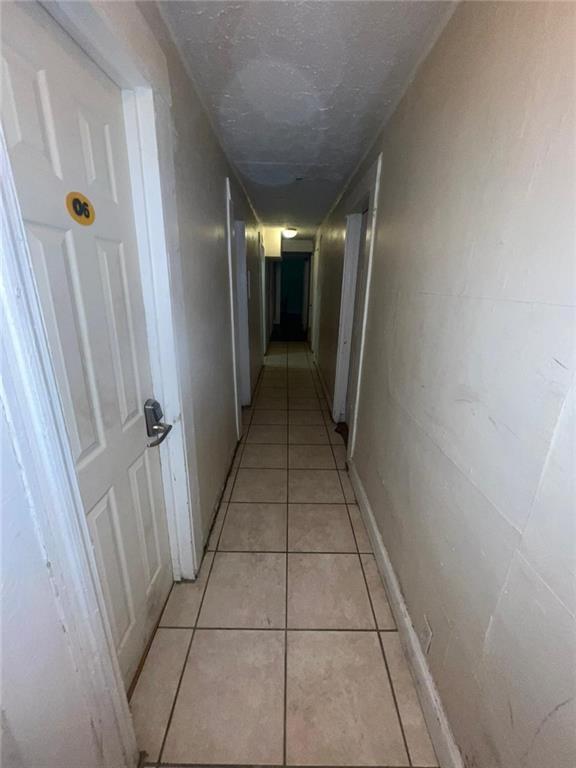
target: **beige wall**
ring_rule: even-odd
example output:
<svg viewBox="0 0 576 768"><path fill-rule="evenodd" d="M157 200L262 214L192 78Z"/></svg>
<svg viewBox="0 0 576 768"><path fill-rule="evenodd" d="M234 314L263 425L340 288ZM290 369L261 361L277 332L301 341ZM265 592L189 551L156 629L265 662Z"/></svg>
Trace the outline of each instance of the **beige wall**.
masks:
<svg viewBox="0 0 576 768"><path fill-rule="evenodd" d="M575 5L560 3L465 3L460 5L364 164L366 169L381 150L383 163L355 462L397 574L416 630L422 636L426 615L434 631L428 661L467 768L573 768L576 758L576 537L574 480L575 260ZM337 207L324 226L320 269L321 309L319 361L325 381L333 388L343 250L344 207Z"/></svg>
<svg viewBox="0 0 576 768"><path fill-rule="evenodd" d="M139 7L166 58L172 99L171 112L174 131L172 138L173 158L165 158L165 162L173 162L178 210L178 231L175 235L181 266L181 284L176 280L177 299L180 371L184 410L184 422L190 459L196 462L203 531L206 536L236 445L229 282L226 237L226 207L225 186L226 176L231 178L235 217L246 221L247 265L253 276L252 297L249 311L250 337L252 341L260 336L260 293L257 282L260 274L257 244L257 222L245 194L237 183L155 4L144 1ZM260 348L252 343L251 371L254 384L262 361Z"/></svg>

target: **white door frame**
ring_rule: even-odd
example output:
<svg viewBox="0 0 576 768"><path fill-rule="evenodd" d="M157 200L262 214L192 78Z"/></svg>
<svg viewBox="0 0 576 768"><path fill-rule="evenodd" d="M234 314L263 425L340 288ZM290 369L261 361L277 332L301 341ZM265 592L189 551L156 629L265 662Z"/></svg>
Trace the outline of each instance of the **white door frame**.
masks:
<svg viewBox="0 0 576 768"><path fill-rule="evenodd" d="M237 327L239 384L241 406L249 406L251 398L250 352L249 329L249 308L248 304L250 296L249 276L247 269L246 228L245 221L234 221L236 249L235 258L236 262L235 266L237 306Z"/></svg>
<svg viewBox="0 0 576 768"><path fill-rule="evenodd" d="M20 442L35 459L23 467L31 486L29 491L36 510L37 534L47 556L64 625L103 753L102 765L135 767L138 756L132 720L115 650L69 442L63 428L64 416L54 373L30 257L4 137L0 135L3 276L0 294L3 333L7 353L5 362L16 385L10 392L0 391ZM162 195L156 131L168 142L172 129L169 109L156 111L155 95L169 107L171 99L166 64L161 49L154 47L148 26L135 6L93 2L73 3L56 1L40 4L123 91L131 177L154 393L162 403L166 417L174 426L170 438L162 445L161 460L174 578L195 578L202 551L201 519L197 513L197 476L190 477L184 439L181 396L178 373L166 231L177 232L176 204ZM163 211L173 211L173 219L164 226ZM164 180L169 191L174 188L170 178Z"/></svg>
<svg viewBox="0 0 576 768"><path fill-rule="evenodd" d="M238 344L239 339L237 283L236 278L236 247L234 217L234 207L231 192L230 180L227 176L225 184L226 196L227 248L227 254L229 278L230 316L234 399L237 439L240 440L242 436L242 413L240 395L239 353Z"/></svg>
<svg viewBox="0 0 576 768"><path fill-rule="evenodd" d="M354 407L349 432L347 456L350 460L354 455L363 366L373 258L382 158L380 153L376 160L354 187L345 193L342 202L347 221L342 290L334 397L332 414L335 421L341 420L344 413L349 377L350 347L354 310L357 265L360 239L362 212L367 208L368 212L365 246L365 260L366 278L364 298L361 317L360 345L356 378ZM352 228L348 237L348 226ZM354 263L353 278L351 274Z"/></svg>
<svg viewBox="0 0 576 768"><path fill-rule="evenodd" d="M174 282L171 278L166 232L177 229L177 221L165 221L164 211L176 210L175 202L166 204L160 174L157 134L170 135L172 125L160 125L162 111L156 109L155 99L171 102L170 88L164 57L160 49L155 50L148 44L144 53L150 58L144 63L131 47L124 27L128 27L135 40L150 32L140 12L134 9L132 18L114 17L114 5L95 2L72 3L58 0L41 4L110 78L122 89L133 201L154 395L162 404L165 420L173 425L170 437L159 447L174 580L195 578L202 557L203 541L198 502L198 477L188 470L196 465L194 456L188 458L185 441L175 328L173 318ZM166 189L173 189L174 185L166 182Z"/></svg>
<svg viewBox="0 0 576 768"><path fill-rule="evenodd" d="M262 234L259 230L258 235L258 249L260 272L260 279L261 317L261 352L263 357L266 356L268 343L267 334L267 287L266 260Z"/></svg>

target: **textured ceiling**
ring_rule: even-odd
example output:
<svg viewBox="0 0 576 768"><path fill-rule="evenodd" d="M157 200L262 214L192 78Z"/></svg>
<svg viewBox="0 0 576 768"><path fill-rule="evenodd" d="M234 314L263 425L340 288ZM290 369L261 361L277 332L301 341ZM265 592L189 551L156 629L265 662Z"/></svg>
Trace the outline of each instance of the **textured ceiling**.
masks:
<svg viewBox="0 0 576 768"><path fill-rule="evenodd" d="M352 0L324 0L296 2L258 0L187 2L159 2L163 15L229 157L238 170L260 218L266 224L295 225L303 235L313 233L398 100L416 66L448 18L452 3L410 0L399 2Z"/></svg>

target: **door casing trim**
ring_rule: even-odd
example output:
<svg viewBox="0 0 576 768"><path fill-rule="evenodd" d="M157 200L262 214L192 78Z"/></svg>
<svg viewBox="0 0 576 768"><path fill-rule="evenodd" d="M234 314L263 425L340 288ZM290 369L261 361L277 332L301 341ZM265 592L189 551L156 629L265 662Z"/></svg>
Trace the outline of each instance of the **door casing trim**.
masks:
<svg viewBox="0 0 576 768"><path fill-rule="evenodd" d="M360 345L355 388L356 394L349 432L347 451L348 460L354 456L365 347L366 329L368 316L374 247L378 207L382 159L381 153L374 162L356 184L344 194L342 205L346 216L361 213L366 207L364 202L368 199L368 217L366 233L366 284L361 319ZM343 364L344 351L341 336L343 328L352 328L354 305L354 294L346 305L341 303L336 374L333 402L333 418L338 416L341 405L345 401L348 384L348 365ZM336 393L339 393L339 402L336 404Z"/></svg>

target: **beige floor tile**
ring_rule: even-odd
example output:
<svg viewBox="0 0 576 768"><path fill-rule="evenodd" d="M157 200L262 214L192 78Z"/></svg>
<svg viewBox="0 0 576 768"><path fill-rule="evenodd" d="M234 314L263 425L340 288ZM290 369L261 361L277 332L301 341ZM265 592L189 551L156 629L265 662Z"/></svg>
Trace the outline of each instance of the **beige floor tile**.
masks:
<svg viewBox="0 0 576 768"><path fill-rule="evenodd" d="M409 765L386 671L376 633L332 632L289 632L287 652L287 763L294 765L387 765Z"/></svg>
<svg viewBox="0 0 576 768"><path fill-rule="evenodd" d="M193 630L179 629L159 629L156 633L130 702L136 736L139 750L147 751L149 760L158 760L159 754L188 649Z"/></svg>
<svg viewBox="0 0 576 768"><path fill-rule="evenodd" d="M231 627L236 628L283 628L285 623L285 555L268 553L235 553L217 552L214 561L197 626L215 628Z"/></svg>
<svg viewBox="0 0 576 768"><path fill-rule="evenodd" d="M275 444L255 444L247 443L244 449L240 466L246 468L286 468L288 464L287 445Z"/></svg>
<svg viewBox="0 0 576 768"><path fill-rule="evenodd" d="M335 469L336 465L334 459L331 446L327 445L291 445L288 452L289 460L289 467L293 469Z"/></svg>
<svg viewBox="0 0 576 768"><path fill-rule="evenodd" d="M389 668L410 755L413 765L422 766L439 766L437 761L424 719L412 676L401 646L398 633L381 633L383 645Z"/></svg>
<svg viewBox="0 0 576 768"><path fill-rule="evenodd" d="M316 410L312 411L307 411L292 410L287 411L288 417L288 423L292 425L319 426L324 426L324 420L321 411ZM326 435L326 442L328 442L327 433Z"/></svg>
<svg viewBox="0 0 576 768"><path fill-rule="evenodd" d="M364 578L358 556L350 554L288 554L288 627L306 629L375 629L374 622Z"/></svg>
<svg viewBox="0 0 576 768"><path fill-rule="evenodd" d="M261 410L255 410L253 415L251 425L286 425L288 422L288 411L284 410L268 410L265 409Z"/></svg>
<svg viewBox="0 0 576 768"><path fill-rule="evenodd" d="M288 378L288 390L291 395L293 390L310 389L315 389L313 377L307 373L290 372Z"/></svg>
<svg viewBox="0 0 576 768"><path fill-rule="evenodd" d="M344 499L337 470L288 470L288 477L289 488L288 493L288 500L292 503L344 503Z"/></svg>
<svg viewBox="0 0 576 768"><path fill-rule="evenodd" d="M345 470L339 470L340 481L341 481L344 494L347 503L352 504L356 504L356 498L350 481L348 472Z"/></svg>
<svg viewBox="0 0 576 768"><path fill-rule="evenodd" d="M320 410L320 402L317 397L295 397L289 396L288 405L289 410Z"/></svg>
<svg viewBox="0 0 576 768"><path fill-rule="evenodd" d="M291 385L289 389L289 399L298 398L312 398L317 399L317 394L316 390L312 384L306 385Z"/></svg>
<svg viewBox="0 0 576 768"><path fill-rule="evenodd" d="M284 551L286 547L286 504L230 503L219 546L220 551Z"/></svg>
<svg viewBox="0 0 576 768"><path fill-rule="evenodd" d="M284 395L276 395L265 393L258 395L255 402L255 410L268 409L287 409L287 397Z"/></svg>
<svg viewBox="0 0 576 768"><path fill-rule="evenodd" d="M248 445L256 443L263 444L283 444L287 443L287 427L283 425L252 425L249 430L246 441Z"/></svg>
<svg viewBox="0 0 576 768"><path fill-rule="evenodd" d="M289 550L293 551L314 552L333 552L356 553L356 546L347 510L345 505L321 504L290 504L288 514L288 534Z"/></svg>
<svg viewBox="0 0 576 768"><path fill-rule="evenodd" d="M288 429L289 441L290 444L303 444L314 445L329 444L328 434L324 426L319 425L305 424L299 424L289 423Z"/></svg>
<svg viewBox="0 0 576 768"><path fill-rule="evenodd" d="M332 447L333 453L336 463L337 468L344 470L346 469L346 459L347 455L346 448L343 444L341 445L333 445Z"/></svg>
<svg viewBox="0 0 576 768"><path fill-rule="evenodd" d="M228 502L223 502L220 506L213 526L209 537L207 547L208 551L214 551L217 547L218 541L223 524Z"/></svg>
<svg viewBox="0 0 576 768"><path fill-rule="evenodd" d="M284 376L285 379L287 375L287 367L282 368L279 366L267 366L267 356L265 356L261 375L259 378L258 383L262 383L265 379L280 376Z"/></svg>
<svg viewBox="0 0 576 768"><path fill-rule="evenodd" d="M195 635L163 754L163 761L169 763L226 764L246 764L250 765L281 764L283 757L284 647L283 632L197 630Z"/></svg>
<svg viewBox="0 0 576 768"><path fill-rule="evenodd" d="M279 469L255 469L239 468L232 495L232 501L281 503L287 501L287 471Z"/></svg>
<svg viewBox="0 0 576 768"><path fill-rule="evenodd" d="M362 554L361 557L373 607L376 618L378 628L382 630L395 630L396 626L388 600L386 592L379 573L374 555L370 554Z"/></svg>
<svg viewBox="0 0 576 768"><path fill-rule="evenodd" d="M372 553L373 551L371 543L364 523L358 506L355 504L349 504L348 507L358 547L360 553Z"/></svg>
<svg viewBox="0 0 576 768"><path fill-rule="evenodd" d="M174 584L169 598L161 618L160 626L177 627L193 627L196 621L213 559L214 553L210 551L205 554L196 582L182 582Z"/></svg>

